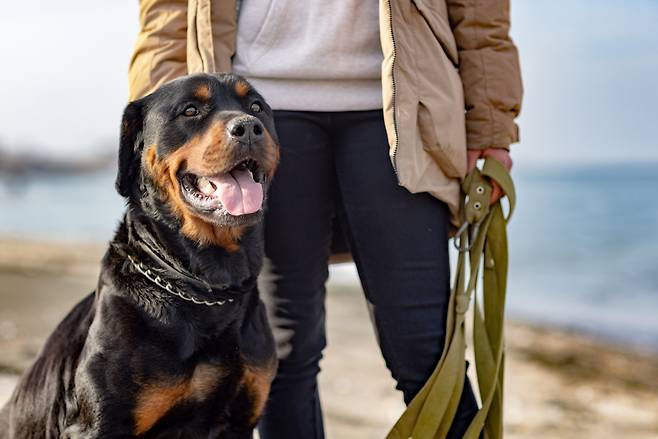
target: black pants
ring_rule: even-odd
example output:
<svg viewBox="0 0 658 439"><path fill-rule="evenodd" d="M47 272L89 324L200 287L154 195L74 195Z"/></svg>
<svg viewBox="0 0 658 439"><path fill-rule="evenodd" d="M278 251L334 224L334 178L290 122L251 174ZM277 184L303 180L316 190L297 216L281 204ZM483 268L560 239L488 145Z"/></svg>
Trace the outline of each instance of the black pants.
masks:
<svg viewBox="0 0 658 439"><path fill-rule="evenodd" d="M274 114L281 145L281 163L270 190L265 226L266 263L261 279L261 291L268 306L275 335L280 362L260 429L261 439L315 439L324 437L322 417L317 381L320 361L325 344L325 283L327 279L333 218L337 217L346 233L364 291L371 308L381 351L406 403L410 402L431 374L441 355L445 334L445 321L449 295L448 210L446 205L426 193L412 194L398 185L389 157L382 111L331 112L330 113L278 111ZM460 438L478 407L468 381L450 437Z"/></svg>

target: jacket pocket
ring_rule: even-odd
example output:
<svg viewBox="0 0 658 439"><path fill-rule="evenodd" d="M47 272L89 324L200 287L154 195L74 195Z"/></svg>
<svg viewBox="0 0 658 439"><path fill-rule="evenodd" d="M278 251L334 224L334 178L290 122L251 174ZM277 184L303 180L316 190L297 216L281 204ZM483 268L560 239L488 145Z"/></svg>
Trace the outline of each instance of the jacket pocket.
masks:
<svg viewBox="0 0 658 439"><path fill-rule="evenodd" d="M455 114L454 110L445 109L439 114L433 113L429 107L423 102L419 102L417 110L417 128L424 151L430 155L434 161L447 177L458 178L463 177L463 161L462 156L465 150L464 143L459 141L459 138L454 138L450 133L455 125L461 122L453 120L460 113ZM446 131L443 132L437 132L442 129Z"/></svg>

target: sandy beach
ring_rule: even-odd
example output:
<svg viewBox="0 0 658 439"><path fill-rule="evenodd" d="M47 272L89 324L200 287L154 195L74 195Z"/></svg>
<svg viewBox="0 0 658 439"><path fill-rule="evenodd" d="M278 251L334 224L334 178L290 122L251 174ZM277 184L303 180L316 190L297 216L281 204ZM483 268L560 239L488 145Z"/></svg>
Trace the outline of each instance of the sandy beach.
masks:
<svg viewBox="0 0 658 439"><path fill-rule="evenodd" d="M507 329L506 402L506 438L658 438L658 356L613 345L579 334L517 322L509 322ZM100 258L105 248L98 245L71 245L44 243L5 238L0 241L0 406L8 399L19 373L30 363L51 330L75 303L94 288ZM382 438L402 410L401 398L380 356L367 314L362 294L358 287L333 281L328 285L328 345L322 365L321 392L325 413L327 437L337 439Z"/></svg>

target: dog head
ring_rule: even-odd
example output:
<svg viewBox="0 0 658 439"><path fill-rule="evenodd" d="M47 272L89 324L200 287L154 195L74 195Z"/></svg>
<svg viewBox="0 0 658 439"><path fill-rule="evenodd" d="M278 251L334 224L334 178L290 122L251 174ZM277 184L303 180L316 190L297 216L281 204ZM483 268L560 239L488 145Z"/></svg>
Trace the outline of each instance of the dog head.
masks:
<svg viewBox="0 0 658 439"><path fill-rule="evenodd" d="M131 205L143 207L145 211L162 218L173 218L183 235L201 244L219 245L230 249L245 228L261 220L268 185L274 174L279 158L278 140L275 132L272 111L263 98L241 77L229 74L197 74L177 79L164 85L151 94L128 105L123 115L116 187L119 194L127 198Z"/></svg>

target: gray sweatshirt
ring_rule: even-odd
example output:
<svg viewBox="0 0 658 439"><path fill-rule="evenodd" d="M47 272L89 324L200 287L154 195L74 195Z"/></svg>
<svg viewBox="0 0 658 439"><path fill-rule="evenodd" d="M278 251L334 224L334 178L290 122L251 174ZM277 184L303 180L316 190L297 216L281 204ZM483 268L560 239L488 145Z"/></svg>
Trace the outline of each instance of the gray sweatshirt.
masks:
<svg viewBox="0 0 658 439"><path fill-rule="evenodd" d="M383 57L379 40L378 0L243 0L238 20L237 45L233 65L234 72L245 76L268 101L272 108L283 110L329 111L369 110L382 108L381 81L381 64Z"/></svg>

